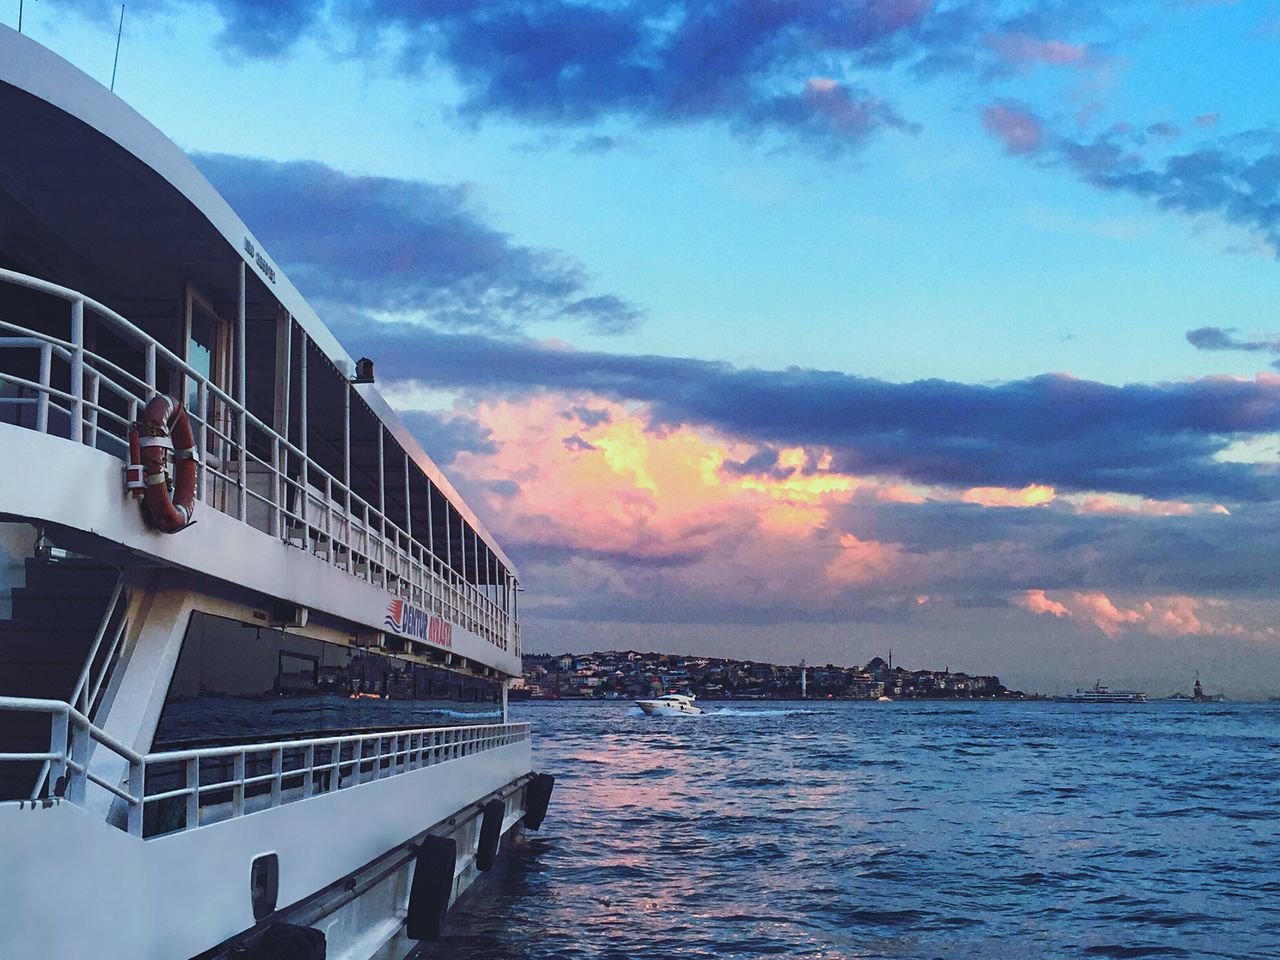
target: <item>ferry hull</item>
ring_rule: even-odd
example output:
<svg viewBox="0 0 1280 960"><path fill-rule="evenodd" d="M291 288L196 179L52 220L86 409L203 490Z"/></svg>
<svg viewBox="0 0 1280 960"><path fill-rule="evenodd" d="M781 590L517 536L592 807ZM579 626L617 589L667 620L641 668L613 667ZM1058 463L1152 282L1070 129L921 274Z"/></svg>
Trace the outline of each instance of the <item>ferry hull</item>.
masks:
<svg viewBox="0 0 1280 960"><path fill-rule="evenodd" d="M0 956L39 958L115 956L152 960L180 960L200 954L255 926L250 889L251 862L267 852L279 857L279 905L296 904L431 828L459 840L454 899L475 878L474 859L479 833L476 813L452 827L447 821L479 798L518 783L531 767L528 741L191 830L144 840L107 825L68 801L0 803L0 845L8 862L24 864L22 869L0 871L0 901L9 920L0 925ZM382 926L350 922L340 912L311 924L328 934L328 957L368 958L400 933L410 871L404 870L387 900L397 908L381 918ZM523 790L509 792L503 833L510 834L523 816Z"/></svg>

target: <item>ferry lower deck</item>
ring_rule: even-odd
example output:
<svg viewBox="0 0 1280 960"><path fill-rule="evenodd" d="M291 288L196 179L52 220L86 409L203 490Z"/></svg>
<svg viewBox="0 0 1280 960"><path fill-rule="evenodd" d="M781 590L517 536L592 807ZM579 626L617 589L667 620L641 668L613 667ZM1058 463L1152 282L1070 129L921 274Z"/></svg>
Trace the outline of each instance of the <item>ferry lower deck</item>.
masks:
<svg viewBox="0 0 1280 960"><path fill-rule="evenodd" d="M0 125L16 134L0 143L0 905L0 956L252 957L393 960L439 932L440 916L505 847L542 820L552 780L533 772L529 725L507 722L507 683L520 672L519 573L493 537L384 401L368 364L352 361L246 227L178 149L105 89L30 40L0 26ZM144 421L158 396L190 422L191 449L175 448L176 428ZM179 500L187 464L193 485L182 523L165 528L153 504ZM145 477L166 490L159 502L143 481L138 449L162 447Z"/></svg>

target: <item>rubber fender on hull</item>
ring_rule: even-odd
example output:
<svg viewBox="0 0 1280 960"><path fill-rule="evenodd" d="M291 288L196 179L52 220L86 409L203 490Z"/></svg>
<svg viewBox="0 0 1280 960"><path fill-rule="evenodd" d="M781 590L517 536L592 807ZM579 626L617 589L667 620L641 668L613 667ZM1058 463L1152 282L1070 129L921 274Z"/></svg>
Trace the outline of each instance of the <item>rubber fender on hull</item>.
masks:
<svg viewBox="0 0 1280 960"><path fill-rule="evenodd" d="M539 829L545 817L554 785L555 779L553 775L542 773L536 773L525 787L525 798L526 810L524 822L526 828L535 831Z"/></svg>
<svg viewBox="0 0 1280 960"><path fill-rule="evenodd" d="M457 855L457 847L455 839L431 835L424 839L417 853L408 904L406 931L408 938L416 940L437 940L440 936L452 893Z"/></svg>
<svg viewBox="0 0 1280 960"><path fill-rule="evenodd" d="M247 954L254 960L326 960L326 938L324 932L313 928L277 922L269 927Z"/></svg>
<svg viewBox="0 0 1280 960"><path fill-rule="evenodd" d="M503 800L495 798L486 803L484 807L475 862L478 870L487 872L493 865L497 856L506 804Z"/></svg>

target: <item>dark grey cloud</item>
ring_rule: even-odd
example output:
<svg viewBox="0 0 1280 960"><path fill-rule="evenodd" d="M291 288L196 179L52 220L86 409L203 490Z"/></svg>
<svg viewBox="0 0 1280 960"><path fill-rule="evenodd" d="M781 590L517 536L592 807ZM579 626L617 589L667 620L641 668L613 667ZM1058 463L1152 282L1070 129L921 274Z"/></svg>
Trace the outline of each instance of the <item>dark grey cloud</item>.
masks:
<svg viewBox="0 0 1280 960"><path fill-rule="evenodd" d="M944 553L975 559L973 563L931 566L929 589L960 595L1007 596L1009 592L1030 589L1108 590L1164 594L1272 597L1280 531L1280 503L1247 504L1230 514L1203 512L1182 516L1158 516L1135 513L1081 514L1066 506L1026 508L992 508L960 503L931 502L922 504L879 504L873 512L848 506L834 520L837 526L862 538L901 543L908 552L921 555Z"/></svg>
<svg viewBox="0 0 1280 960"><path fill-rule="evenodd" d="M575 433L563 439L562 444L566 449L572 452L595 451L597 447L584 439L580 435Z"/></svg>
<svg viewBox="0 0 1280 960"><path fill-rule="evenodd" d="M594 427L612 421L612 413L606 409L600 409L582 406L573 406L569 412L588 427Z"/></svg>
<svg viewBox="0 0 1280 960"><path fill-rule="evenodd" d="M1025 105L1005 102L986 106L980 114L984 126L1012 154L1023 155L1043 164L1067 168L1083 181L1102 190L1127 194L1149 201L1159 209L1191 216L1209 214L1254 233L1280 258L1280 134L1266 130L1251 131L1212 141L1183 152L1168 152L1166 143L1153 142L1150 133L1164 128L1156 124L1145 134L1128 123L1119 123L1089 140L1051 131L1046 121ZM1167 136L1159 135L1154 140L1168 140Z"/></svg>
<svg viewBox="0 0 1280 960"><path fill-rule="evenodd" d="M621 116L645 123L682 123L714 119L750 136L773 130L814 142L832 152L859 145L880 127L910 128L887 104L840 81L844 74L875 59L897 60L876 50L900 34L909 34L927 15L930 4L922 0L718 0L698 4L652 0L571 4L561 0L423 5L394 0L376 0L351 14L362 31L399 41L404 71L415 74L441 62L451 67L466 92L459 111L466 117L502 115L542 125L586 125ZM833 75L837 78L819 97L805 84L811 77Z"/></svg>
<svg viewBox="0 0 1280 960"><path fill-rule="evenodd" d="M1280 353L1280 338L1266 338L1244 339L1237 337L1235 329L1207 326L1188 331L1186 335L1188 342L1198 349L1208 351L1232 351Z"/></svg>
<svg viewBox="0 0 1280 960"><path fill-rule="evenodd" d="M757 370L700 360L658 356L634 356L550 348L530 341L444 334L409 324L365 323L342 330L342 337L377 359L384 377L417 378L431 387L494 393L551 389L589 391L614 399L647 402L657 425L705 424L765 447L817 443L835 450L835 468L852 472L896 474L920 482L972 486L1047 483L1064 490L1105 490L1155 497L1209 497L1227 500L1266 501L1280 493L1275 473L1258 465L1220 461L1216 456L1235 440L1280 430L1280 384L1211 378L1188 382L1115 386L1055 374L995 385L976 385L937 380L896 383L813 369Z"/></svg>
<svg viewBox="0 0 1280 960"><path fill-rule="evenodd" d="M615 295L606 294L581 298L568 304L561 309L560 314L565 317L586 319L597 333L608 334L620 334L628 332L639 326L643 318L643 311L627 301Z"/></svg>
<svg viewBox="0 0 1280 960"><path fill-rule="evenodd" d="M771 447L764 447L742 461L725 460L721 468L729 474L739 476L764 476L779 480L785 480L795 472L794 468L784 468L779 466L779 451Z"/></svg>
<svg viewBox="0 0 1280 960"><path fill-rule="evenodd" d="M237 156L202 154L195 158L205 175L249 221L251 227L303 292L321 306L335 310L415 311L440 326L453 329L513 330L530 320L568 319L604 335L633 330L642 320L642 310L615 295L591 295L586 269L564 253L517 244L510 236L487 225L468 187L347 174L315 162L276 162Z"/></svg>
<svg viewBox="0 0 1280 960"><path fill-rule="evenodd" d="M508 499L515 497L520 493L521 489L518 483L509 479L503 479L489 482L487 488L501 497Z"/></svg>
<svg viewBox="0 0 1280 960"><path fill-rule="evenodd" d="M224 22L218 41L235 58L280 58L304 38L320 36L337 55L393 64L410 78L451 72L461 91L456 114L466 122L497 115L541 127L598 127L578 144L581 150L609 149L616 144L615 130L598 128L620 119L635 125L716 122L751 138L773 134L834 154L857 148L878 131L916 129L880 96L865 89L879 72L912 71L921 76L956 71L988 80L1008 73L1007 46L992 41L1008 34L1029 45L1118 33L1107 4L1097 0L1065 4L1020 0L995 4L979 0L743 0L387 0L140 0L142 12L184 5L212 7ZM102 18L109 0L67 0L73 7Z"/></svg>
<svg viewBox="0 0 1280 960"><path fill-rule="evenodd" d="M404 423L438 464L448 466L460 452L491 454L498 450L489 430L470 417L415 410L405 410L400 415Z"/></svg>

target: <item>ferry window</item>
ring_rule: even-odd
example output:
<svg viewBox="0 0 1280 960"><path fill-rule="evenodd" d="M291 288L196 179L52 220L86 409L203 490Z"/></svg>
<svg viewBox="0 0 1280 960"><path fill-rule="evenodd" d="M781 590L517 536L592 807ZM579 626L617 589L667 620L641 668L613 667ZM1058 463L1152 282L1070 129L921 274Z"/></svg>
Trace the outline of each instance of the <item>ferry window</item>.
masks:
<svg viewBox="0 0 1280 960"><path fill-rule="evenodd" d="M186 348L186 360L199 374L225 390L230 384L231 337L229 324L219 318L205 302L195 295L188 293L188 320ZM198 410L198 397L196 383L188 381L186 395L188 407L193 410Z"/></svg>
<svg viewBox="0 0 1280 960"><path fill-rule="evenodd" d="M279 655L279 665L277 677L276 692L283 694L318 690L319 666L320 657L281 651Z"/></svg>
<svg viewBox="0 0 1280 960"><path fill-rule="evenodd" d="M152 745L168 749L212 743L231 743L307 737L364 730L458 725L493 721L500 716L500 683L362 648L330 643L198 612L193 613Z"/></svg>

